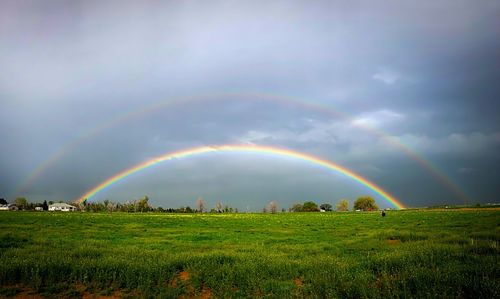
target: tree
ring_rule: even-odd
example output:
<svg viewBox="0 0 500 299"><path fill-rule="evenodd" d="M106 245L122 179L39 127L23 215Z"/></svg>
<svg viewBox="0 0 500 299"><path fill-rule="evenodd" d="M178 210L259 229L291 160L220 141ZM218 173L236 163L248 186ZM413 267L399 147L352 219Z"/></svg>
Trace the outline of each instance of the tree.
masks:
<svg viewBox="0 0 500 299"><path fill-rule="evenodd" d="M218 201L215 206L215 208L216 212L221 213L222 211L222 203L219 201Z"/></svg>
<svg viewBox="0 0 500 299"><path fill-rule="evenodd" d="M8 203L4 198L0 198L0 205L7 205Z"/></svg>
<svg viewBox="0 0 500 299"><path fill-rule="evenodd" d="M277 213L278 206L276 202L275 201L271 201L269 204L269 209L270 213L274 214Z"/></svg>
<svg viewBox="0 0 500 299"><path fill-rule="evenodd" d="M317 204L311 201L305 201L303 205L303 211L308 212L315 212L319 211Z"/></svg>
<svg viewBox="0 0 500 299"><path fill-rule="evenodd" d="M321 204L320 207L323 210L329 212L327 211L332 211L332 205L327 203L323 203L325 204Z"/></svg>
<svg viewBox="0 0 500 299"><path fill-rule="evenodd" d="M27 201L26 198L22 197L18 197L15 199L15 203L18 208L23 210L25 209L27 205Z"/></svg>
<svg viewBox="0 0 500 299"><path fill-rule="evenodd" d="M41 204L35 203L27 203L26 209L29 210L36 210L34 209L40 205Z"/></svg>
<svg viewBox="0 0 500 299"><path fill-rule="evenodd" d="M104 207L109 211L111 211L109 208L110 203L111 203L109 199L105 199L103 202Z"/></svg>
<svg viewBox="0 0 500 299"><path fill-rule="evenodd" d="M225 205L223 209L223 212L226 213L232 213L234 209L228 205Z"/></svg>
<svg viewBox="0 0 500 299"><path fill-rule="evenodd" d="M363 196L358 198L357 198L355 202L354 203L354 210L370 211L377 210L378 210L378 206L376 205L375 201L372 197L368 196Z"/></svg>
<svg viewBox="0 0 500 299"><path fill-rule="evenodd" d="M336 211L341 212L348 211L349 207L349 203L347 199L341 199L336 205Z"/></svg>
<svg viewBox="0 0 500 299"><path fill-rule="evenodd" d="M291 212L302 212L303 210L303 205L299 203L297 203L293 205L290 209Z"/></svg>
<svg viewBox="0 0 500 299"><path fill-rule="evenodd" d="M150 210L150 207L148 202L149 200L148 196L144 196L144 198L140 199L137 203L137 210L141 212L146 212Z"/></svg>
<svg viewBox="0 0 500 299"><path fill-rule="evenodd" d="M118 205L112 202L111 200L107 199L103 201L103 203L105 210L110 211L108 212L112 212L119 207L118 206Z"/></svg>
<svg viewBox="0 0 500 299"><path fill-rule="evenodd" d="M205 209L205 203L202 197L198 197L196 203L197 208L198 212L202 213Z"/></svg>
<svg viewBox="0 0 500 299"><path fill-rule="evenodd" d="M48 205L46 200L45 199L42 205L43 210L46 211L48 210Z"/></svg>

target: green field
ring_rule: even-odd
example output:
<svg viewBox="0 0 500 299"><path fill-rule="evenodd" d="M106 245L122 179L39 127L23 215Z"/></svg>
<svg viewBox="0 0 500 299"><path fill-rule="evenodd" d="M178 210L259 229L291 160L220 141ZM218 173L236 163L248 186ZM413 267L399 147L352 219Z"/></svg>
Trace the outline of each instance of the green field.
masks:
<svg viewBox="0 0 500 299"><path fill-rule="evenodd" d="M491 209L441 211L390 211L384 219L377 213L291 213L269 214L197 214L0 212L0 295L5 297L37 293L45 297L71 297L105 295L128 297L188 297L216 298L227 297L326 298L449 297L500 298L499 242L500 238L500 211Z"/></svg>

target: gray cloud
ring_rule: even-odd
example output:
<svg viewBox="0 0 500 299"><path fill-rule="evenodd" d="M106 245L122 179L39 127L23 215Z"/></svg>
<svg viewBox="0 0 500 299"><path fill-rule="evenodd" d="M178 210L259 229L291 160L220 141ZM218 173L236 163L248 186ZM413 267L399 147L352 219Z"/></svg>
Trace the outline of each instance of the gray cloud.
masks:
<svg viewBox="0 0 500 299"><path fill-rule="evenodd" d="M158 110L102 131L62 156L21 194L34 201L49 198L72 199L110 175L159 154L197 145L242 142L285 147L317 155L358 171L412 205L457 202L456 196L437 182L411 158L372 131L378 130L413 149L441 169L466 190L472 200L489 201L498 193L499 138L500 126L499 114L500 40L500 6L497 1L464 1L426 3L402 1L389 3L321 1L312 5L303 1L226 1L204 2L107 1L103 2L67 1L1 1L0 6L0 136L2 142L0 161L0 196L12 199L16 196L16 187L41 163L62 147L111 119L156 103L198 94L237 93L256 93L290 96L340 110L351 117L338 118L332 113L250 96L235 96L231 99L182 103ZM205 190L210 198L221 197L244 209L252 197L260 205L271 198L279 198L285 205L310 196L330 200L367 191L355 184L331 184L311 170L270 167L257 156L249 156L247 162L223 163L223 156L211 162L194 158L180 161L172 173L166 168L165 177L176 184L155 179L157 174L139 176L111 189L104 195L121 200L151 191L157 204L177 205L176 197L184 204ZM201 160L210 171L191 180ZM226 177L246 169L252 170L244 176ZM226 178L232 188L218 188ZM316 179L322 183L311 183L308 178ZM373 127L370 132L359 127ZM278 185L265 185L272 180Z"/></svg>

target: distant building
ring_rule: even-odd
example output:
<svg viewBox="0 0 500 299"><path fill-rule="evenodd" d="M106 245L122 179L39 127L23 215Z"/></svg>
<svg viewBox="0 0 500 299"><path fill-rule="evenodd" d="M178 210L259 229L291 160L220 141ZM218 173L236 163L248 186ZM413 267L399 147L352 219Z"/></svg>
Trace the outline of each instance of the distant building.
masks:
<svg viewBox="0 0 500 299"><path fill-rule="evenodd" d="M9 204L5 205L0 205L0 210L10 210L17 211L18 209L18 207L14 204Z"/></svg>
<svg viewBox="0 0 500 299"><path fill-rule="evenodd" d="M43 207L35 207L35 210L38 211L43 211Z"/></svg>
<svg viewBox="0 0 500 299"><path fill-rule="evenodd" d="M49 211L75 211L76 209L76 207L65 203L55 203L50 205L49 206Z"/></svg>

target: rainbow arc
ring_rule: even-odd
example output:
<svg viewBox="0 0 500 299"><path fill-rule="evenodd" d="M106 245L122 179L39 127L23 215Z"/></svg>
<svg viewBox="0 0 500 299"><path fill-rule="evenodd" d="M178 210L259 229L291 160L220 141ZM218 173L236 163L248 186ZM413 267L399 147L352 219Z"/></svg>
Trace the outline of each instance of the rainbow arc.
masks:
<svg viewBox="0 0 500 299"><path fill-rule="evenodd" d="M95 196L98 193L118 182L140 171L166 161L183 158L214 152L241 152L262 153L275 155L289 157L315 164L340 173L356 181L370 189L376 193L393 206L399 209L404 209L405 207L402 203L388 192L379 186L351 170L327 160L304 153L299 152L288 149L274 147L253 145L218 145L214 146L204 146L187 149L169 153L156 157L118 173L104 181L81 196L77 201L81 204Z"/></svg>
<svg viewBox="0 0 500 299"><path fill-rule="evenodd" d="M246 100L261 100L299 107L312 111L316 111L345 121L351 125L375 136L392 147L397 149L403 153L418 164L440 183L444 187L463 201L466 202L468 197L462 189L455 183L441 169L410 147L401 142L399 139L380 129L369 125L355 122L354 117L338 110L331 106L311 101L307 101L287 96L269 94L253 93L221 93L219 94L204 94L200 95L175 98L167 101L161 101L117 116L97 125L91 129L79 135L74 139L62 146L33 170L17 188L16 193L21 193L44 173L47 169L53 165L63 157L74 150L87 141L105 131L112 128L157 111L191 103L230 101L237 99Z"/></svg>

